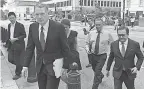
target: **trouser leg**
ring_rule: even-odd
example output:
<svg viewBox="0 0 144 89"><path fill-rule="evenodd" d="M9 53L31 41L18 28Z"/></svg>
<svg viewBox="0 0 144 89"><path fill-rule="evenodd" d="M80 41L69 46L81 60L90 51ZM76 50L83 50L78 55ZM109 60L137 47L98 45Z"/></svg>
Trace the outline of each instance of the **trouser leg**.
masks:
<svg viewBox="0 0 144 89"><path fill-rule="evenodd" d="M95 72L93 84L93 88L91 89L97 89L99 85L102 81L102 79L104 76L102 72L101 72L106 60L107 56L106 54L102 55L99 55L94 57L94 60L98 61L97 62L95 65L95 69L94 70Z"/></svg>

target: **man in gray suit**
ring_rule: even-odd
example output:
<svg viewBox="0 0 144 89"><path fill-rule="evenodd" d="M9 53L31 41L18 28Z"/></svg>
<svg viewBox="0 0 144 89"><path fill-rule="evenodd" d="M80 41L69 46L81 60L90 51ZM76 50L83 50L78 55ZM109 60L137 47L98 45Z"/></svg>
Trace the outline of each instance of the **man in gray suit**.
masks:
<svg viewBox="0 0 144 89"><path fill-rule="evenodd" d="M138 42L134 41L129 38L128 39L129 33L129 29L127 27L123 26L122 26L118 28L117 33L119 39L115 41L111 44L111 48L110 53L107 64L107 69L106 67L107 72L106 75L109 76L109 73L111 65L114 59L115 59L115 64L113 68L114 85L114 89L122 89L122 83L124 82L127 88L128 89L135 89L134 82L134 81L136 77L137 71L140 70L142 63L144 59L144 57L140 49L140 46ZM136 65L134 59L136 55L138 59L136 63Z"/></svg>
<svg viewBox="0 0 144 89"><path fill-rule="evenodd" d="M36 47L37 52L36 65L37 75L38 79L38 83L39 89L58 89L60 78L59 74L57 77L58 72L59 73L60 73L62 66L61 59L62 61L65 56L66 58L68 51L69 53L69 48L67 44L67 38L65 33L65 29L63 25L59 23L49 19L47 6L41 4L37 4L35 8L35 13L37 21L37 22L31 24L29 28L28 44L27 44L24 66L22 71L23 75L27 72L27 69L29 65L33 55L35 47ZM59 64L61 63L61 68L59 68Z"/></svg>

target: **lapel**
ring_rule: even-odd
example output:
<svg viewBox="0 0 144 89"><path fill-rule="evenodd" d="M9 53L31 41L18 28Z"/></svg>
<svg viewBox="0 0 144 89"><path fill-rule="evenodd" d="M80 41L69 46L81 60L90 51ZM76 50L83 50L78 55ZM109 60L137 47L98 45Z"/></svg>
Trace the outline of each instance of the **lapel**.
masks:
<svg viewBox="0 0 144 89"><path fill-rule="evenodd" d="M119 41L117 39L116 43L116 47L117 53L119 56L119 57L123 58L123 57L119 48Z"/></svg>
<svg viewBox="0 0 144 89"><path fill-rule="evenodd" d="M33 31L35 35L37 42L41 50L43 50L41 44L40 45L39 34L39 23L36 22L36 24L34 28L36 28L34 30L36 31Z"/></svg>
<svg viewBox="0 0 144 89"><path fill-rule="evenodd" d="M16 32L17 28L18 24L17 26L18 22L16 21L14 29L14 35L13 33L14 38L17 31Z"/></svg>
<svg viewBox="0 0 144 89"><path fill-rule="evenodd" d="M128 42L127 47L124 58L126 58L127 57L130 50L131 48L132 50L132 45L130 44L132 44L130 39L128 37Z"/></svg>
<svg viewBox="0 0 144 89"><path fill-rule="evenodd" d="M48 44L48 40L49 36L53 33L50 32L53 30L54 25L52 20L49 20L49 24L47 34L45 46L44 51L47 49Z"/></svg>

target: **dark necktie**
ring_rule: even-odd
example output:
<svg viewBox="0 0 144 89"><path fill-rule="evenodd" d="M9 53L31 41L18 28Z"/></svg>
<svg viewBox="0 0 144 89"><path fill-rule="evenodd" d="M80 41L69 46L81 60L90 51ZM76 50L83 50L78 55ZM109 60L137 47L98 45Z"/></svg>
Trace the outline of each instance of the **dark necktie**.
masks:
<svg viewBox="0 0 144 89"><path fill-rule="evenodd" d="M99 52L99 47L100 37L100 33L99 31L96 39L95 50L95 51L96 56Z"/></svg>
<svg viewBox="0 0 144 89"><path fill-rule="evenodd" d="M42 25L41 29L40 38L40 42L43 50L44 52L45 45L44 32L43 31L44 29Z"/></svg>
<svg viewBox="0 0 144 89"><path fill-rule="evenodd" d="M120 43L122 44L121 53L124 58L125 55L125 49L124 42Z"/></svg>

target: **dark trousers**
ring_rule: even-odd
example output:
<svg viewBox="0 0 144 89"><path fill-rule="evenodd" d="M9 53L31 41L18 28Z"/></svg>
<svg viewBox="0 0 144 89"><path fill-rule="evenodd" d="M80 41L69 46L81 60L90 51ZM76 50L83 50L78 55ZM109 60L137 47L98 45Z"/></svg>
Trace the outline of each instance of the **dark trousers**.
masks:
<svg viewBox="0 0 144 89"><path fill-rule="evenodd" d="M45 65L43 64L41 68L40 72L37 77L38 77L38 81L39 89L58 89L60 78L56 78L55 76L51 76L48 72Z"/></svg>
<svg viewBox="0 0 144 89"><path fill-rule="evenodd" d="M114 89L122 89L122 83L124 82L127 88L128 89L135 89L134 84L134 79L129 79L127 73L124 71L122 71L122 74L120 78L118 79L114 78Z"/></svg>
<svg viewBox="0 0 144 89"><path fill-rule="evenodd" d="M16 65L15 74L19 76L20 76L22 70L21 59L22 51L20 50L9 50L8 53L8 61L11 62L11 63Z"/></svg>
<svg viewBox="0 0 144 89"><path fill-rule="evenodd" d="M92 63L91 59L92 61L92 54L88 54L89 65L90 64Z"/></svg>
<svg viewBox="0 0 144 89"><path fill-rule="evenodd" d="M131 27L134 27L134 22L131 22Z"/></svg>
<svg viewBox="0 0 144 89"><path fill-rule="evenodd" d="M101 72L106 60L107 56L106 52L105 54L98 55L92 54L92 68L95 73L94 78L93 85L92 89L98 89L99 84L102 82L102 78L104 77L103 73Z"/></svg>

